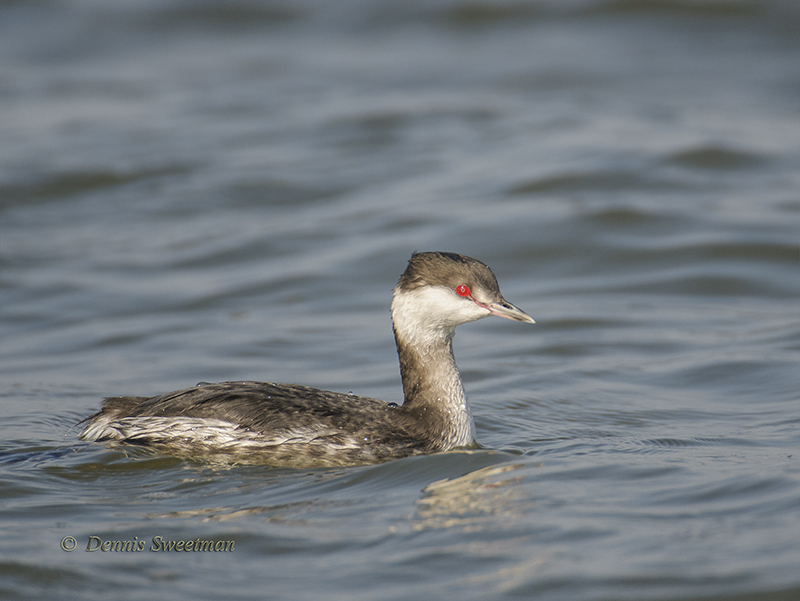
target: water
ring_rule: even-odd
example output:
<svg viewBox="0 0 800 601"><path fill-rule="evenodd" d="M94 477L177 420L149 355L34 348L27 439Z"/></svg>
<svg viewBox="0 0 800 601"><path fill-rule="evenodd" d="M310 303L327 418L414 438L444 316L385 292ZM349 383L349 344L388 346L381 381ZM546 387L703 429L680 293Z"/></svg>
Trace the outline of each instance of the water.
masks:
<svg viewBox="0 0 800 601"><path fill-rule="evenodd" d="M768 1L378 2L86 2L4 2L0 8L0 412L0 597L11 599L299 599L784 600L800 598L800 381L800 252L800 13L795 2ZM156 394L204 381L243 379L283 380L400 402L400 382L388 315L391 290L412 251L439 249L472 255L494 267L506 297L537 319L535 327L492 319L460 327L455 348L484 448L346 469L295 470L189 461L81 443L74 426L110 394ZM154 539L232 541L233 550L216 552L151 551ZM145 542L143 551L86 551L93 541ZM75 551L61 550L64 537L75 537Z"/></svg>

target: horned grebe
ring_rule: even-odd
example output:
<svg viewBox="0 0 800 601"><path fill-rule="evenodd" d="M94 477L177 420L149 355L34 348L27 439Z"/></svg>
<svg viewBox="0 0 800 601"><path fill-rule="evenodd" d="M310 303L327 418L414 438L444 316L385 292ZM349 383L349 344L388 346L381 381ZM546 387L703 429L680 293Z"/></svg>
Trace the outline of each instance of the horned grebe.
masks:
<svg viewBox="0 0 800 601"><path fill-rule="evenodd" d="M404 403L400 406L375 399L325 391L297 385L245 381L206 384L154 397L115 397L105 399L101 410L83 421L86 425L80 436L88 441L111 441L150 446L171 454L223 453L249 457L265 463L298 466L361 464L476 445L474 423L451 347L456 326L492 315L534 324L533 318L503 299L493 272L483 262L451 252L414 253L394 290L391 311L404 393Z"/></svg>

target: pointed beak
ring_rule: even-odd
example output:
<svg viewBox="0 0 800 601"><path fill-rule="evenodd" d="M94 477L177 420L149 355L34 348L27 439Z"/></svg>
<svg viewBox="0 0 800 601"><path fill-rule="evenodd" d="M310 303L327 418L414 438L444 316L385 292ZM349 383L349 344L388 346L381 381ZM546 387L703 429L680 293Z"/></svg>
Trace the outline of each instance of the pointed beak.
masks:
<svg viewBox="0 0 800 601"><path fill-rule="evenodd" d="M532 318L526 313L503 299L502 300L485 305L492 315L526 323L535 323L534 319Z"/></svg>

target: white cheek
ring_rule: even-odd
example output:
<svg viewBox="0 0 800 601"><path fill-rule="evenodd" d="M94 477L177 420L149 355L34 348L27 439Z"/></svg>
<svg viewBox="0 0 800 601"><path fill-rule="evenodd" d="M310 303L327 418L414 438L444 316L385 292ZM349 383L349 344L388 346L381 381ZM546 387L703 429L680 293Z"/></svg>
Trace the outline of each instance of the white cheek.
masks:
<svg viewBox="0 0 800 601"><path fill-rule="evenodd" d="M457 297L454 292L442 287L424 287L408 292L400 293L393 298L392 308L396 327L401 330L413 329L432 330L442 329L451 330L460 324L480 319L491 315L488 310L467 299Z"/></svg>

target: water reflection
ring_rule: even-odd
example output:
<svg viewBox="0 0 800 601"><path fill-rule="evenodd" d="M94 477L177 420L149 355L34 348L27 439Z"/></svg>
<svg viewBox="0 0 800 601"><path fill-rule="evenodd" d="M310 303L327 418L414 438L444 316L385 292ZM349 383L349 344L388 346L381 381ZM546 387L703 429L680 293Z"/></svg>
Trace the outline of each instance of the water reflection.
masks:
<svg viewBox="0 0 800 601"><path fill-rule="evenodd" d="M520 517L533 502L527 497L524 487L514 486L522 481L521 477L507 475L522 467L520 463L508 463L479 469L457 478L440 480L432 483L423 489L423 496L417 501L415 514L412 523L412 531L446 528L461 528L467 531L479 531L486 522L491 520L492 526L496 526L496 517Z"/></svg>

